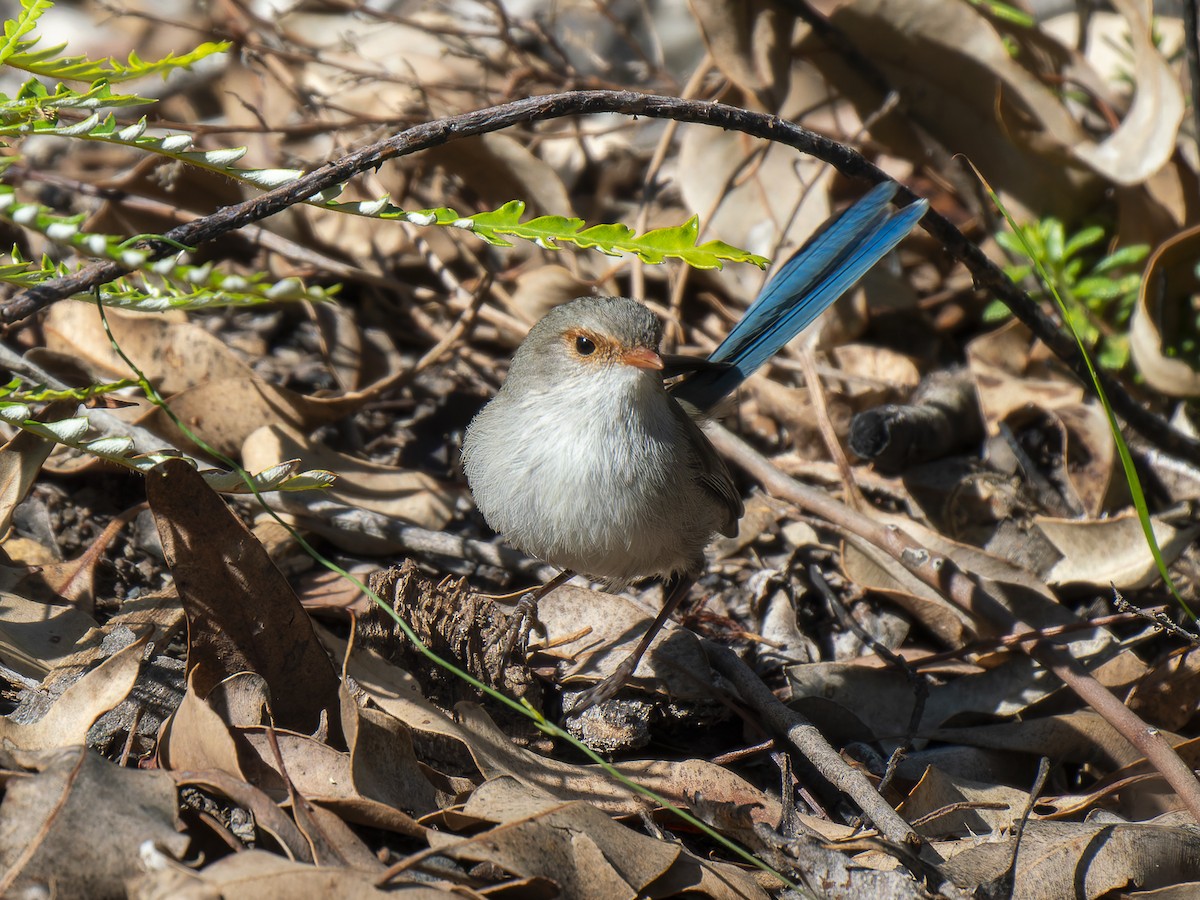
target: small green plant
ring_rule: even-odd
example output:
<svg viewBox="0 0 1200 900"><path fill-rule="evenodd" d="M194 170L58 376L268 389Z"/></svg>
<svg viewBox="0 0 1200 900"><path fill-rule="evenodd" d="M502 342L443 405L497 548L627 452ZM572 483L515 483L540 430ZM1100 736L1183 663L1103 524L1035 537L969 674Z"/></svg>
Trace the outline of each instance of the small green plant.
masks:
<svg viewBox="0 0 1200 900"><path fill-rule="evenodd" d="M1141 285L1140 264L1150 252L1147 245L1130 245L1102 255L1100 246L1105 239L1105 230L1099 226L1088 226L1069 236L1062 222L1053 216L1017 227L1018 232L1006 231L996 234L997 243L1016 261L1004 270L1015 283L1025 281L1036 268L1044 271L1056 292L1062 297L1071 326L1094 352L1101 367L1115 371L1125 367L1129 359L1128 323ZM1006 319L1010 311L999 301L994 301L984 310L984 321L994 322ZM1047 298L1051 295L1040 285L1031 292L1034 297Z"/></svg>

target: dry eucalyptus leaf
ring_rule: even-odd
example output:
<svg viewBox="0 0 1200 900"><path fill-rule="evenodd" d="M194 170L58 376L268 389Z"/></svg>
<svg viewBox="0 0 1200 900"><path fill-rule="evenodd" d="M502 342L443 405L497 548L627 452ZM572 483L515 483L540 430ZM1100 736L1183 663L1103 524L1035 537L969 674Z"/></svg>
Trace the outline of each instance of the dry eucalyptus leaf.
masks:
<svg viewBox="0 0 1200 900"><path fill-rule="evenodd" d="M1049 716L1022 721L939 729L928 735L931 739L966 745L1048 757L1058 760L1089 762L1105 761L1115 767L1126 766L1140 759L1140 753L1103 718L1090 710L1082 710L1070 714ZM1178 743L1179 738L1167 735L1173 744Z"/></svg>
<svg viewBox="0 0 1200 900"><path fill-rule="evenodd" d="M791 37L795 22L792 16L773 5L756 0L733 4L711 0L689 0L689 4L703 33L705 44L713 61L725 76L739 88L745 99L758 101L753 105L771 112L777 112L789 85L789 68L792 62Z"/></svg>
<svg viewBox="0 0 1200 900"><path fill-rule="evenodd" d="M1194 827L1124 824L1042 822L1035 820L1028 822L1019 843L1012 896L1030 900L1059 900L1064 897L1098 898L1133 887L1163 887L1200 878L1200 838ZM954 883L968 888L995 879L1005 872L1012 858L1014 837L1005 842L981 844L959 853L945 864L944 870Z"/></svg>
<svg viewBox="0 0 1200 900"><path fill-rule="evenodd" d="M39 679L46 675L60 660L81 648L81 641L98 625L93 618L73 606L38 602L12 592L0 591L0 662L26 676Z"/></svg>
<svg viewBox="0 0 1200 900"><path fill-rule="evenodd" d="M1134 364L1152 388L1171 397L1200 397L1200 373L1188 361L1171 354L1171 348L1189 316L1195 321L1195 298L1200 292L1200 277L1196 272L1196 260L1200 253L1200 225L1179 232L1157 248L1147 261L1130 325L1130 350Z"/></svg>
<svg viewBox="0 0 1200 900"><path fill-rule="evenodd" d="M18 431L0 450L0 535L8 535L14 510L26 497L30 488L40 473L42 466L56 446L55 442L25 431ZM43 421L52 421L71 415L75 404L60 403L51 405L40 415Z"/></svg>
<svg viewBox="0 0 1200 900"><path fill-rule="evenodd" d="M890 400L907 397L920 384L920 374L911 358L889 349L860 344L845 344L832 349L831 354L839 370L849 377L837 387L838 393L857 409L865 409Z"/></svg>
<svg viewBox="0 0 1200 900"><path fill-rule="evenodd" d="M806 189L824 169L823 165L797 153L794 149L776 144L767 145L742 133L716 131L700 124L681 125L682 141L679 160L679 184L686 207L700 214L707 230L728 242L767 257L781 250L778 265L791 250L799 247L828 217L831 209L826 188ZM722 276L722 283L735 289L747 303L753 299L767 278L751 266L728 269Z"/></svg>
<svg viewBox="0 0 1200 900"><path fill-rule="evenodd" d="M456 858L491 862L523 876L539 875L560 883L565 896L583 898L631 895L650 897L675 896L687 892L710 897L767 897L747 873L730 865L700 860L675 844L654 840L616 823L594 807L579 800L563 803L512 778L495 778L475 790L463 809L466 814L500 824L485 841L461 839L435 832L430 835L431 845Z"/></svg>
<svg viewBox="0 0 1200 900"><path fill-rule="evenodd" d="M270 797L257 787L221 771L210 769L200 772L170 772L179 787L193 786L224 797L251 813L257 830L270 836L287 855L289 859L312 863L311 848L291 817Z"/></svg>
<svg viewBox="0 0 1200 900"><path fill-rule="evenodd" d="M426 768L417 760L410 731L401 721L383 711L358 705L343 685L342 692L342 725L349 749L351 782L356 793L405 811L414 816L421 816L440 808L439 796L425 773Z"/></svg>
<svg viewBox="0 0 1200 900"><path fill-rule="evenodd" d="M462 140L449 142L438 149L437 164L458 175L486 202L497 206L514 198L520 198L528 204L527 210L529 214L574 216L571 199L556 171L540 159L513 137L502 133L490 133Z"/></svg>
<svg viewBox="0 0 1200 900"><path fill-rule="evenodd" d="M114 339L163 395L171 395L207 381L254 377L251 370L219 339L199 326L187 322L182 314L157 315L117 310L105 310ZM53 305L48 312L46 324L46 345L48 349L72 356L95 376L103 380L132 377L129 368L112 347L103 329L97 308L91 304L74 301Z"/></svg>
<svg viewBox="0 0 1200 900"><path fill-rule="evenodd" d="M194 679L189 679L188 686L182 701L172 717L164 726L159 741L158 753L160 766L176 771L217 771L226 773L241 783L247 779L230 726L196 691Z"/></svg>
<svg viewBox="0 0 1200 900"><path fill-rule="evenodd" d="M612 672L633 648L651 622L654 615L629 599L569 584L558 588L539 601L538 618L545 629L547 651L559 659L563 684L584 680L599 680ZM656 637L634 673L634 679L679 699L700 698L710 695L703 686L711 682L711 671L696 636L687 629L669 623Z"/></svg>
<svg viewBox="0 0 1200 900"><path fill-rule="evenodd" d="M1164 729L1179 730L1198 715L1196 699L1200 694L1200 648L1184 647L1173 651L1164 659L1144 673L1134 686L1127 699L1127 705L1146 721Z"/></svg>
<svg viewBox="0 0 1200 900"><path fill-rule="evenodd" d="M191 840L179 831L175 784L167 773L119 767L81 745L40 755L37 775L9 780L0 810L0 865L5 871L20 866L14 889L39 890L62 900L95 900L124 897L124 881L141 873L141 848L150 841L176 857L183 857Z"/></svg>
<svg viewBox="0 0 1200 900"><path fill-rule="evenodd" d="M536 323L551 309L574 298L589 295L592 291L592 283L579 278L566 268L556 265L539 265L525 270L517 276L508 307L528 324Z"/></svg>
<svg viewBox="0 0 1200 900"><path fill-rule="evenodd" d="M270 706L276 725L310 734L337 712L339 679L316 639L313 626L288 583L244 525L184 460L171 460L156 467L147 477L147 495L188 620L188 674L203 697L229 675L244 671L260 673L270 688Z"/></svg>
<svg viewBox="0 0 1200 900"><path fill-rule="evenodd" d="M1029 800L1028 792L989 781L979 782L952 776L930 765L898 810L911 824L941 810L945 813L929 819L915 829L925 838L989 833L998 834L1011 827L1024 810ZM970 808L966 805L974 803L1002 803L1001 809Z"/></svg>
<svg viewBox="0 0 1200 900"><path fill-rule="evenodd" d="M238 741L256 756L254 781L268 791L283 791L289 781L299 795L336 813L348 821L413 837L422 837L426 831L411 816L390 803L395 802L407 806L427 803L426 797L389 797L387 802L360 794L357 789L349 755L309 736L279 731L274 734L288 782L284 781L266 728L248 728L239 730ZM393 786L376 779L367 783L387 793L386 788Z"/></svg>
<svg viewBox="0 0 1200 900"><path fill-rule="evenodd" d="M1080 584L1103 588L1111 584L1124 591L1147 587L1159 581L1160 576L1137 514L1131 511L1108 519L1088 521L1036 517L1035 526L1054 546L1063 557L1045 575L1047 583L1054 586ZM1200 525L1173 526L1166 521L1167 516L1151 516L1152 528L1164 560L1168 566L1200 536Z"/></svg>
<svg viewBox="0 0 1200 900"><path fill-rule="evenodd" d="M40 719L31 723L19 723L8 717L0 717L0 742L7 748L38 750L84 744L89 730L95 721L126 698L136 682L145 650L146 640L142 638L118 651L94 669L68 686Z"/></svg>
<svg viewBox="0 0 1200 900"><path fill-rule="evenodd" d="M336 473L337 479L331 488L310 493L323 499L332 499L357 508L369 510L432 530L441 530L452 518L461 489L421 473L373 463L334 451L322 444L309 441L297 430L272 423L256 430L247 437L241 449L243 464L252 471L262 471L285 460L301 458L305 469L325 469ZM280 500L289 511L298 513L305 508L306 493L281 495Z"/></svg>
<svg viewBox="0 0 1200 900"><path fill-rule="evenodd" d="M229 347L199 326L173 317L109 310L106 314L117 343L167 399L177 416L202 438L224 454L237 456L247 435L265 424L278 423L299 427L311 427L333 421L358 408L370 395L370 390L326 398L310 397L267 383L242 362ZM47 323L47 347L76 356L97 379L108 380L132 376L130 370L113 349L103 331L95 306L73 302L54 305ZM157 407L147 406L140 424L158 434L181 440L171 420Z"/></svg>
<svg viewBox="0 0 1200 900"><path fill-rule="evenodd" d="M994 331L973 340L967 346L968 365L980 397L980 406L990 433L997 433L999 423L1015 412L1031 407L1053 412L1065 406L1077 406L1085 400L1083 388L1056 359L1045 359L1044 352L1038 350L1029 331L1023 324L1014 319Z"/></svg>
<svg viewBox="0 0 1200 900"><path fill-rule="evenodd" d="M256 900L294 900L301 897L335 897L341 900L382 900L399 896L407 900L442 900L463 896L451 883L442 888L427 882L416 884L394 882L385 887L377 887L378 873L367 870L309 865L291 861L272 853L255 849L232 854L195 871L170 868L151 872L132 882L129 895L134 900L214 900L218 898L252 897Z"/></svg>

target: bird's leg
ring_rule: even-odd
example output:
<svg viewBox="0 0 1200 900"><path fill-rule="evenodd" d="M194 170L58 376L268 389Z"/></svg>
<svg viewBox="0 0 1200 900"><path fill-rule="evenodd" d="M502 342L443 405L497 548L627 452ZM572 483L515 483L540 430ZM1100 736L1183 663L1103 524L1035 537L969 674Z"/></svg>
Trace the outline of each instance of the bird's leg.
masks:
<svg viewBox="0 0 1200 900"><path fill-rule="evenodd" d="M514 607L513 616L503 635L502 660L508 660L517 644L527 642L529 633L537 619L537 609L539 601L552 591L574 577L575 573L570 570L563 570L539 588L521 594L520 599Z"/></svg>
<svg viewBox="0 0 1200 900"><path fill-rule="evenodd" d="M610 699L623 688L636 669L641 659L658 633L686 596L695 581L695 576L682 574L673 577L666 585L666 595L662 608L635 648L610 675L580 696L569 711L573 715L577 715L592 706Z"/></svg>

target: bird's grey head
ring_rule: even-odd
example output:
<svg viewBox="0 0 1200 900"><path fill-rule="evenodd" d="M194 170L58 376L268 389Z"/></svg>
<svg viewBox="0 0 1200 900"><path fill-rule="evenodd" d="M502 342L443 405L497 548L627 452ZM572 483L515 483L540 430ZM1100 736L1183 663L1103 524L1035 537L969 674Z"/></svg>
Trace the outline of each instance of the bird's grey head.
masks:
<svg viewBox="0 0 1200 900"><path fill-rule="evenodd" d="M620 365L641 369L662 369L662 363L657 354L663 328L657 316L639 302L625 297L580 297L554 308L533 327L514 356L506 384L516 379L518 384L527 379L581 377Z"/></svg>

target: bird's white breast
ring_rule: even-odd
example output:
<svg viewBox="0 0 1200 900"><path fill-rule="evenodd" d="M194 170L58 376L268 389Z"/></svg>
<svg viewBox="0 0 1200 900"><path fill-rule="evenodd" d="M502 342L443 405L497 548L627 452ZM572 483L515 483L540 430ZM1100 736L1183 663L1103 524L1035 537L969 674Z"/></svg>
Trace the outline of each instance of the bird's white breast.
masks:
<svg viewBox="0 0 1200 900"><path fill-rule="evenodd" d="M464 467L478 506L490 525L515 546L556 566L616 582L695 568L711 535L720 525L723 509L693 477L688 439L670 406L672 402L653 375L622 366L591 374L589 382L565 381L513 398L502 392L471 423L464 444Z"/></svg>

